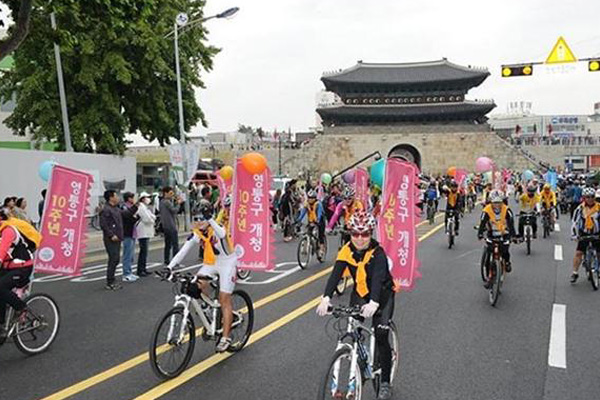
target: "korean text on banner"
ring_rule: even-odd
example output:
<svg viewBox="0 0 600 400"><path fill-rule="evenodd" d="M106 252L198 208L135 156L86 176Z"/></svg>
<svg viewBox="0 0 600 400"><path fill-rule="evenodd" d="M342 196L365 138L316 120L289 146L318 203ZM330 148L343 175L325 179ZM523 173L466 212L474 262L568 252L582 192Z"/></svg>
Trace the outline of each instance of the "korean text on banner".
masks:
<svg viewBox="0 0 600 400"><path fill-rule="evenodd" d="M233 233L232 238L235 245L235 251L238 256L238 268L257 271L269 270L274 268L274 245L270 222L269 190L271 181L271 174L268 167L262 174L252 174L246 171L239 159L236 164L233 187L232 222Z"/></svg>
<svg viewBox="0 0 600 400"><path fill-rule="evenodd" d="M70 275L76 276L80 275L81 264L85 255L84 248L85 231L87 226L85 217L93 178L90 174L57 165L53 169L48 190L41 228L43 239L36 256L35 267L35 272Z"/></svg>
<svg viewBox="0 0 600 400"><path fill-rule="evenodd" d="M361 203L365 209L368 209L369 199L369 187L368 189L369 176L365 168L357 168L355 175L355 187L356 197Z"/></svg>
<svg viewBox="0 0 600 400"><path fill-rule="evenodd" d="M391 271L394 282L394 289L411 291L415 286L416 280L420 278L419 263L417 256L417 247L416 224L418 220L417 204L419 193L416 187L418 176L418 169L414 164L391 158L386 161L384 185L382 199L382 210L378 220L378 235L380 242L392 264Z"/></svg>

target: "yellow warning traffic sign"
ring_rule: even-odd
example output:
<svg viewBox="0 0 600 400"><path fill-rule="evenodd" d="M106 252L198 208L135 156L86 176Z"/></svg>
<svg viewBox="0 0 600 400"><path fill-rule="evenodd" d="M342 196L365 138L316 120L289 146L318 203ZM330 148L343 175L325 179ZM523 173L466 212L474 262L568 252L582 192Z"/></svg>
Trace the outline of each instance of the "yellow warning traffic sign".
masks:
<svg viewBox="0 0 600 400"><path fill-rule="evenodd" d="M558 40L545 62L547 64L553 64L564 63L577 62L577 59L562 36Z"/></svg>

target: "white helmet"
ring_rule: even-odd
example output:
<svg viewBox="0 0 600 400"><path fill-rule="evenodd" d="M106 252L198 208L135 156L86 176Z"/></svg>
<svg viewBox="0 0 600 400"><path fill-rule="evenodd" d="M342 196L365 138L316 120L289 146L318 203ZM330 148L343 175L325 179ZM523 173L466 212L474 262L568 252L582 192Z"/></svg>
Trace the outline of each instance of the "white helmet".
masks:
<svg viewBox="0 0 600 400"><path fill-rule="evenodd" d="M503 202L504 198L504 195L502 191L498 190L493 190L490 194L490 202L493 203L499 203Z"/></svg>
<svg viewBox="0 0 600 400"><path fill-rule="evenodd" d="M585 197L594 197L596 192L593 187L585 187L582 191L582 196Z"/></svg>

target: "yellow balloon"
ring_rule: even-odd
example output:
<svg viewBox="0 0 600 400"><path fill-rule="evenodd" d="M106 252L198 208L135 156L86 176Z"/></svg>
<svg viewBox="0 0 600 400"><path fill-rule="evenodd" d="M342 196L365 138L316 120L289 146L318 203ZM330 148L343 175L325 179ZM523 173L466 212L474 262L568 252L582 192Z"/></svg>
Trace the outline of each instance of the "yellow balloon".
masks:
<svg viewBox="0 0 600 400"><path fill-rule="evenodd" d="M234 171L232 167L230 166L225 166L221 168L220 173L221 177L225 180L230 180L233 176Z"/></svg>

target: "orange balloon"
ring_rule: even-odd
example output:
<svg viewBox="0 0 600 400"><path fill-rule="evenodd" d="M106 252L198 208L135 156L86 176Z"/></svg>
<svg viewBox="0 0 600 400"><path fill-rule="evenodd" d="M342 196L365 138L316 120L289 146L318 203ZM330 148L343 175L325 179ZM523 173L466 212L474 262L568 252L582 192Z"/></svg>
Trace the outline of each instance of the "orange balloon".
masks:
<svg viewBox="0 0 600 400"><path fill-rule="evenodd" d="M248 172L252 174L261 174L267 167L267 161L265 157L261 154L257 153L249 153L244 155L241 159L242 165L246 170Z"/></svg>
<svg viewBox="0 0 600 400"><path fill-rule="evenodd" d="M450 177L455 177L456 173L456 167L450 167L447 171L447 175L452 176Z"/></svg>
<svg viewBox="0 0 600 400"><path fill-rule="evenodd" d="M232 167L230 166L225 166L221 168L220 172L220 176L225 180L230 180L233 176L234 171Z"/></svg>

